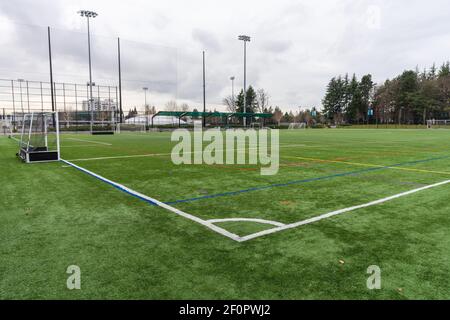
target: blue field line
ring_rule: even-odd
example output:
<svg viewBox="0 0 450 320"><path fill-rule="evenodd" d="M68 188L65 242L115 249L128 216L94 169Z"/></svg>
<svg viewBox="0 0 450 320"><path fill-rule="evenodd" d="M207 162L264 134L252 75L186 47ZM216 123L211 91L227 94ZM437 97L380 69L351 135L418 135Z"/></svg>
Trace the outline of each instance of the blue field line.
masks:
<svg viewBox="0 0 450 320"><path fill-rule="evenodd" d="M450 158L450 156L442 156L444 157L431 158L399 163L385 166L381 167L377 167L353 171L341 173L331 175L318 177L299 180L290 181L285 183L280 183L263 186L255 187L234 191L225 192L221 193L196 197L165 202L166 204L171 205L179 203L183 203L196 201L200 200L209 199L220 197L231 196L254 191L259 191L277 187L283 187L292 185L324 180L331 179L338 177L361 174L363 173L387 169L393 167L397 167L405 165L409 165L433 161L439 160L446 159Z"/></svg>

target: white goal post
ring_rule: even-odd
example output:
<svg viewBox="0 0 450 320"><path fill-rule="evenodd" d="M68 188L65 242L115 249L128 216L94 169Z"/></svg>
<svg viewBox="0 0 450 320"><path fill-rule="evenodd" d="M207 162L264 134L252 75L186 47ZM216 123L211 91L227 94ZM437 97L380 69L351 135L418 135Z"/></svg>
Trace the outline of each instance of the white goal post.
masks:
<svg viewBox="0 0 450 320"><path fill-rule="evenodd" d="M290 123L288 128L289 130L298 129L306 129L306 123L302 122L300 123Z"/></svg>
<svg viewBox="0 0 450 320"><path fill-rule="evenodd" d="M432 120L427 120L427 128L430 129L450 129L450 119L441 119L435 120L437 119L430 119Z"/></svg>
<svg viewBox="0 0 450 320"><path fill-rule="evenodd" d="M22 115L22 122L21 135L18 155L24 162L29 163L55 161L60 161L60 146L59 129L58 112L34 112L32 113Z"/></svg>

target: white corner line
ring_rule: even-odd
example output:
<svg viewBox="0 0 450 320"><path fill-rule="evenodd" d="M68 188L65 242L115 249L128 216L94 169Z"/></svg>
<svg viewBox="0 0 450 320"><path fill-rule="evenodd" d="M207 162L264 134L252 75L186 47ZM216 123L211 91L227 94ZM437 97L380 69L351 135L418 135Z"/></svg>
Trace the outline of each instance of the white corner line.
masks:
<svg viewBox="0 0 450 320"><path fill-rule="evenodd" d="M211 219L206 221L212 223L232 222L253 222L272 225L279 227L286 225L280 222L269 220L254 218L225 218L223 219Z"/></svg>
<svg viewBox="0 0 450 320"><path fill-rule="evenodd" d="M450 183L450 179L433 184L411 190L370 202L363 204L341 209L324 214L304 220L289 224L281 224L283 223L268 220L247 218L240 218L218 219L204 220L188 213L182 211L153 198L140 193L88 170L61 158L61 161L71 166L119 189L138 198L145 200L174 213L178 215L198 223L222 235L238 242L243 242L274 233L312 223L351 211L376 205L415 193ZM214 223L226 221L249 221L266 223L279 226L241 237L215 225Z"/></svg>
<svg viewBox="0 0 450 320"><path fill-rule="evenodd" d="M121 190L138 198L145 200L165 209L183 217L196 222L216 232L233 240L240 242L241 238L237 235L215 225L207 221L180 210L155 199L133 190L125 186L110 180L95 173L72 163L69 161L61 159L61 161L83 172L88 174Z"/></svg>
<svg viewBox="0 0 450 320"><path fill-rule="evenodd" d="M334 211L314 217L304 220L278 227L261 231L256 233L241 237L239 241L242 242L257 238L263 236L281 231L298 227L304 225L312 223L338 215L344 213L351 211L376 205L395 199L402 197L425 190L443 185L450 183L450 180L446 180L440 182L408 191L384 198L363 204L342 209Z"/></svg>

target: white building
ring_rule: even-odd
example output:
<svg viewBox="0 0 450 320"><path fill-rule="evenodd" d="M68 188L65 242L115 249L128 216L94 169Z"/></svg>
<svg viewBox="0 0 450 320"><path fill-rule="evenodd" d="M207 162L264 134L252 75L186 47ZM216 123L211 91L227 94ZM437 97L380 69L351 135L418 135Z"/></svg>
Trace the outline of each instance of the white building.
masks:
<svg viewBox="0 0 450 320"><path fill-rule="evenodd" d="M93 111L116 111L117 109L117 102L116 102L112 99L105 99L93 98L93 104L92 102L93 107ZM82 103L82 110L85 111L91 111L91 108L88 100L84 100Z"/></svg>

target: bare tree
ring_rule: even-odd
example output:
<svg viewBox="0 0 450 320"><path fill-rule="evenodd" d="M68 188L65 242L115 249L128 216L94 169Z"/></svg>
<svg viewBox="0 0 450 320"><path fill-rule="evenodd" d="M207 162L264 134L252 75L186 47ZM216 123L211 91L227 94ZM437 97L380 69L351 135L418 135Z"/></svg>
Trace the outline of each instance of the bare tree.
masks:
<svg viewBox="0 0 450 320"><path fill-rule="evenodd" d="M269 95L265 90L261 88L262 89L258 89L256 93L256 107L258 112L262 113L267 108L269 104L269 100L270 96Z"/></svg>
<svg viewBox="0 0 450 320"><path fill-rule="evenodd" d="M232 112L236 112L236 108L235 101L233 101L233 99L231 95L223 99L223 103L225 104L226 108L227 111Z"/></svg>
<svg viewBox="0 0 450 320"><path fill-rule="evenodd" d="M179 108L180 110L178 111L188 112L190 109L189 105L187 103L183 103Z"/></svg>
<svg viewBox="0 0 450 320"><path fill-rule="evenodd" d="M165 105L165 110L168 111L177 111L178 107L177 102L175 100L172 100L168 101Z"/></svg>

